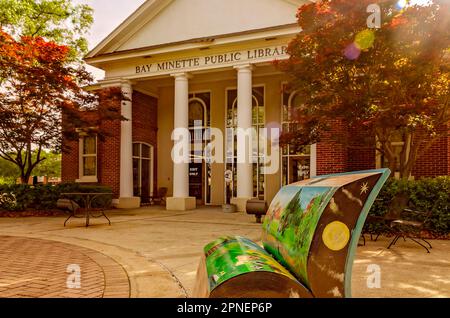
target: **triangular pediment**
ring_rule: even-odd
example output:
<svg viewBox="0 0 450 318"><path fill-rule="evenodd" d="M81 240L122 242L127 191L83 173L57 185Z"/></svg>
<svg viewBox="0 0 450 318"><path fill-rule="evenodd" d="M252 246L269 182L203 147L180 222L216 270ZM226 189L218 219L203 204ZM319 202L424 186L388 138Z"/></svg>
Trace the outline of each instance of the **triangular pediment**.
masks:
<svg viewBox="0 0 450 318"><path fill-rule="evenodd" d="M307 0L148 0L96 48L88 54L88 58L104 54L155 46L192 40L263 29L296 23L296 13L299 6L304 3L311 2Z"/></svg>

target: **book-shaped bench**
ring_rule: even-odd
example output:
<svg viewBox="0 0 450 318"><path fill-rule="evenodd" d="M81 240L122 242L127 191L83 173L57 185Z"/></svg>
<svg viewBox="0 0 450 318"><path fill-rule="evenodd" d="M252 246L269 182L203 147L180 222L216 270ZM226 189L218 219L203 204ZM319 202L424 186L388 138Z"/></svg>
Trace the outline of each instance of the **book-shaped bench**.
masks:
<svg viewBox="0 0 450 318"><path fill-rule="evenodd" d="M223 237L207 245L199 267L193 296L203 298L220 298L305 297L351 297L351 285L352 267L358 243L365 220L376 197L390 174L388 168L318 177L283 187L272 201L263 223L262 246L243 237Z"/></svg>

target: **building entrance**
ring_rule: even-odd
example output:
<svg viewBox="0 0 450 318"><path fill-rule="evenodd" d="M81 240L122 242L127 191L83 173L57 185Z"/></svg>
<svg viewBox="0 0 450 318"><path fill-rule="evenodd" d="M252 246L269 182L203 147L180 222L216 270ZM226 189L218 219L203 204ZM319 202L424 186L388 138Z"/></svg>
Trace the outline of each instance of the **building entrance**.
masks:
<svg viewBox="0 0 450 318"><path fill-rule="evenodd" d="M197 198L197 205L206 205L211 204L211 164L207 162L207 158L205 158L204 152L206 145L205 135L210 126L210 118L211 96L209 92L201 92L199 93L191 93L189 96L189 127L191 135L191 162L189 166L189 196Z"/></svg>

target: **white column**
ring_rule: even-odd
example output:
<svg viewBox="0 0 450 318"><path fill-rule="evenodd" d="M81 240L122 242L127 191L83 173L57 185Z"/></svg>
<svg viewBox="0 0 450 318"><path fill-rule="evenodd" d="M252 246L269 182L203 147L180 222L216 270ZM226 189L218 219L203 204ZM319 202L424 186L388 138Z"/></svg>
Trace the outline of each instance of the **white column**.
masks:
<svg viewBox="0 0 450 318"><path fill-rule="evenodd" d="M188 73L175 74L175 96L174 119L174 128L189 129L189 104ZM189 197L189 163L174 163L173 191L176 198L185 198ZM188 144L183 144L183 148L187 149L189 146L189 140L183 140L183 142Z"/></svg>
<svg viewBox="0 0 450 318"><path fill-rule="evenodd" d="M240 138L239 134L246 130L249 132L252 127L252 103L253 99L252 88L252 65L243 65L241 66L236 66L238 82L238 92L237 105L238 109L237 113L238 123L238 134L237 154L238 158L237 169L237 197L235 201L239 211L244 211L246 202L249 199L253 198L253 165L251 159L252 150L251 143L251 134L247 137L241 136Z"/></svg>
<svg viewBox="0 0 450 318"><path fill-rule="evenodd" d="M189 197L189 165L188 161L190 153L190 139L188 131L189 127L189 73L180 73L172 75L175 79L174 127L174 129L180 129L182 130L176 133L178 139L184 134L185 135L182 139L174 142L174 147L178 149L181 147L188 152L183 151L184 160L174 160L173 165L173 197L167 198L167 202L166 206L167 210L171 210L182 211L196 209L196 198L192 197Z"/></svg>
<svg viewBox="0 0 450 318"><path fill-rule="evenodd" d="M125 98L122 102L121 107L121 115L128 120L122 121L121 124L120 169L120 197L122 201L125 198L133 198L133 172L132 149L132 95L133 91L131 83L127 82L122 82L122 93Z"/></svg>

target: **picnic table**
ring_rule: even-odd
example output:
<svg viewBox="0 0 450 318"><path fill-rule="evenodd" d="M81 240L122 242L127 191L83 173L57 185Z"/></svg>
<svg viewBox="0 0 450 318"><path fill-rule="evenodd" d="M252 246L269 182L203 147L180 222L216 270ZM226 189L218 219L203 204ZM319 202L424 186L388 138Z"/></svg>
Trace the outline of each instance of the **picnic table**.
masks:
<svg viewBox="0 0 450 318"><path fill-rule="evenodd" d="M94 215L92 212L92 202L96 199L102 196L106 196L107 195L112 196L112 193L61 193L61 196L68 198L77 196L81 198L84 202L84 206L85 212L84 216L76 216L76 210L74 209L70 211L70 216L64 221L64 227L68 221L73 217L75 218L79 218L86 217L86 227L90 227L89 226L90 217L97 218L104 216L108 221L111 226L111 221L105 214L103 209L100 211L101 215Z"/></svg>

